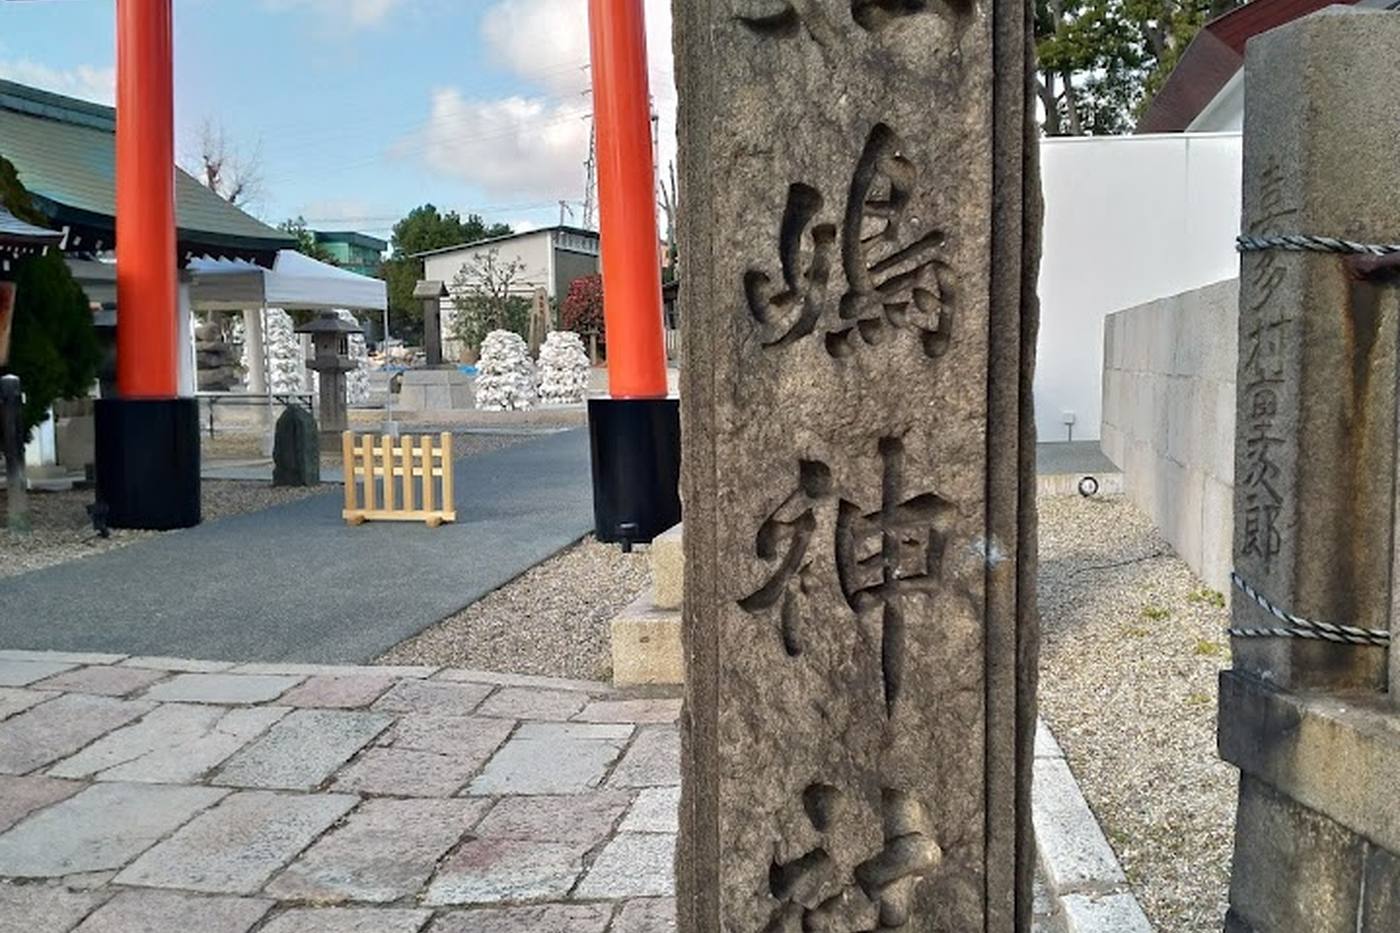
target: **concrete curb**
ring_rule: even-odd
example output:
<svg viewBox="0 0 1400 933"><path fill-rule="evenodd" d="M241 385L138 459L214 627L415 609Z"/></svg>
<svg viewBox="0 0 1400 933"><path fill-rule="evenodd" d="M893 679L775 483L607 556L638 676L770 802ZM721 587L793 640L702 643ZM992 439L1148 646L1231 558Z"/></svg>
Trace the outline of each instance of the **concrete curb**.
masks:
<svg viewBox="0 0 1400 933"><path fill-rule="evenodd" d="M1049 908L1045 921L1045 933L1153 933L1153 929L1129 887L1116 856L1082 794L1056 739L1042 720L1037 723L1033 785L1033 820L1037 842L1037 855Z"/></svg>

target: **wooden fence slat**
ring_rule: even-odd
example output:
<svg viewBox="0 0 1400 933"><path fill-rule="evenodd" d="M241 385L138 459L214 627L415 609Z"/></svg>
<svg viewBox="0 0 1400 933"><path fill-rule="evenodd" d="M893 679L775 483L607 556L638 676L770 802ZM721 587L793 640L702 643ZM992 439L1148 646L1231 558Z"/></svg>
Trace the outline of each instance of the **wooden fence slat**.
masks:
<svg viewBox="0 0 1400 933"><path fill-rule="evenodd" d="M365 475L364 492L364 510L374 512L377 508L377 492L375 487L374 466L373 462L374 444L372 436L366 435L361 438L361 467Z"/></svg>
<svg viewBox="0 0 1400 933"><path fill-rule="evenodd" d="M414 511L416 502L414 473L413 466L413 452L411 438L401 437L399 445L400 460L403 479L404 509L410 512Z"/></svg>
<svg viewBox="0 0 1400 933"><path fill-rule="evenodd" d="M389 435L383 435L380 446L380 452L383 463L384 485L384 510L391 512L395 511L397 501L393 463L393 440Z"/></svg>
<svg viewBox="0 0 1400 933"><path fill-rule="evenodd" d="M344 485L345 511L354 512L358 508L355 483L354 457L353 448L353 436L349 431L342 432L342 466Z"/></svg>
<svg viewBox="0 0 1400 933"><path fill-rule="evenodd" d="M420 438L423 473L423 509L427 512L432 512L436 510L435 499L436 490L432 467L434 462L432 440L430 436L425 435Z"/></svg>
<svg viewBox="0 0 1400 933"><path fill-rule="evenodd" d="M455 520L455 503L453 469L453 448L452 433L444 432L440 435L439 446L441 454L442 476L442 511L452 513Z"/></svg>

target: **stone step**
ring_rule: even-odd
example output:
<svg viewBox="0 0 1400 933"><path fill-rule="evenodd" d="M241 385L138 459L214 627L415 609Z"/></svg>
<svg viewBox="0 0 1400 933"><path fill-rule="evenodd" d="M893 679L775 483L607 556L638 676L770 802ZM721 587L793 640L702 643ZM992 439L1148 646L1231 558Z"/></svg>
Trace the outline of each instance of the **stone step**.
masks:
<svg viewBox="0 0 1400 933"><path fill-rule="evenodd" d="M664 609L657 606L651 593L644 593L611 621L611 642L614 684L618 686L653 685L676 685L684 682L684 667L681 643L681 614L678 608Z"/></svg>
<svg viewBox="0 0 1400 933"><path fill-rule="evenodd" d="M654 539L650 547L650 558L653 582L653 603L658 609L679 610L682 604L684 576L683 523L679 523Z"/></svg>

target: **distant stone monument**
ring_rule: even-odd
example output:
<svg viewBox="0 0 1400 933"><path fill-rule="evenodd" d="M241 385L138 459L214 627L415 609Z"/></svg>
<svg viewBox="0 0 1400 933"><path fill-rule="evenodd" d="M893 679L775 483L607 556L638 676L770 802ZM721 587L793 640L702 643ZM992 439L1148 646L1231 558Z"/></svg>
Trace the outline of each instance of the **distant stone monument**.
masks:
<svg viewBox="0 0 1400 933"><path fill-rule="evenodd" d="M309 411L298 405L288 405L276 422L273 452L273 486L314 486L320 484L320 448L315 417Z"/></svg>
<svg viewBox="0 0 1400 933"><path fill-rule="evenodd" d="M1032 849L1029 802L1035 686L1033 426L1030 399L1040 207L1033 108L1029 96L1030 21L1024 0L818 3L814 0L697 0L675 5L684 211L680 224L684 473L686 686L678 905L682 933L800 933L813 930L990 933L1030 930Z"/></svg>
<svg viewBox="0 0 1400 933"><path fill-rule="evenodd" d="M428 366L437 366L443 364L441 305L441 299L449 294L441 280L421 280L416 283L413 294L414 298L421 300L422 308L426 362Z"/></svg>
<svg viewBox="0 0 1400 933"><path fill-rule="evenodd" d="M1221 676L1219 743L1222 756L1241 769L1228 933L1377 933L1400 930L1400 673L1389 635L1400 626L1396 528L1397 339L1400 335L1399 253L1376 257L1370 248L1400 243L1400 188L1393 175L1400 158L1400 100L1394 81L1400 54L1400 15L1335 6L1251 40L1245 67L1244 203L1237 383L1232 668Z"/></svg>
<svg viewBox="0 0 1400 933"><path fill-rule="evenodd" d="M528 331L528 348L531 356L538 356L542 344L550 330L550 308L548 295L545 289L537 286L532 295Z"/></svg>

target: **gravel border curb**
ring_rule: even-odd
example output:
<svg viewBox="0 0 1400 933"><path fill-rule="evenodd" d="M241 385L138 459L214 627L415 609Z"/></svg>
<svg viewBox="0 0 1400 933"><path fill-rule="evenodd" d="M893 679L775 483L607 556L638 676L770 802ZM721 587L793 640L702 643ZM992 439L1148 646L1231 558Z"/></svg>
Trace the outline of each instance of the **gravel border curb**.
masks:
<svg viewBox="0 0 1400 933"><path fill-rule="evenodd" d="M1047 933L1153 933L1153 929L1131 891L1115 854L1083 796L1060 747L1044 720L1037 720L1032 804L1038 859L1051 909L1046 923Z"/></svg>

